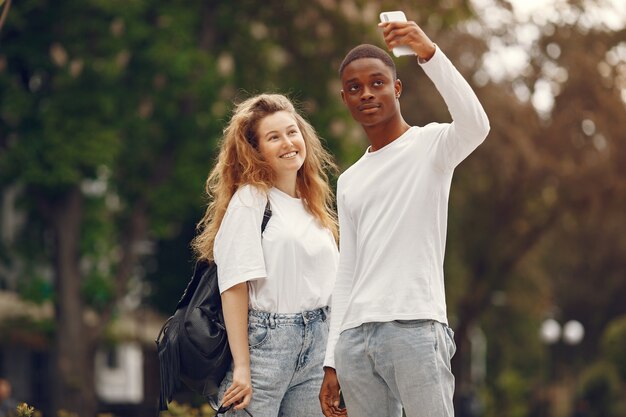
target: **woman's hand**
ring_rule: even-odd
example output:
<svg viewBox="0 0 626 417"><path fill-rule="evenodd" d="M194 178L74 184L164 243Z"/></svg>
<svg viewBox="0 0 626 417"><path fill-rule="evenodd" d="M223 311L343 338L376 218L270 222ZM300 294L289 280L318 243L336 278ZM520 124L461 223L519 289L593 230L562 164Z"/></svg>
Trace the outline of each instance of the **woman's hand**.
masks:
<svg viewBox="0 0 626 417"><path fill-rule="evenodd" d="M235 403L235 409L240 410L248 406L252 397L252 393L250 363L250 357L248 343L248 294L247 283L244 282L236 285L226 290L222 293L222 305L229 343L233 359L233 381L226 391L222 400L222 406L229 406Z"/></svg>
<svg viewBox="0 0 626 417"><path fill-rule="evenodd" d="M222 406L227 407L235 403L234 409L240 410L248 406L252 398L252 391L250 371L249 367L242 366L233 368L233 382L225 392L222 402Z"/></svg>

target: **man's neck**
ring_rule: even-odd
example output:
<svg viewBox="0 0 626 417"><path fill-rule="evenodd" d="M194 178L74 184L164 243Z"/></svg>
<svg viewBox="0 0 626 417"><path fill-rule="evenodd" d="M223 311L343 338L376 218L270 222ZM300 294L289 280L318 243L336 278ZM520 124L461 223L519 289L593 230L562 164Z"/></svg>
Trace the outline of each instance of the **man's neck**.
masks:
<svg viewBox="0 0 626 417"><path fill-rule="evenodd" d="M402 116L397 119L392 119L387 122L369 126L363 126L371 145L370 151L376 151L380 149L394 141L407 131L411 126L403 120Z"/></svg>

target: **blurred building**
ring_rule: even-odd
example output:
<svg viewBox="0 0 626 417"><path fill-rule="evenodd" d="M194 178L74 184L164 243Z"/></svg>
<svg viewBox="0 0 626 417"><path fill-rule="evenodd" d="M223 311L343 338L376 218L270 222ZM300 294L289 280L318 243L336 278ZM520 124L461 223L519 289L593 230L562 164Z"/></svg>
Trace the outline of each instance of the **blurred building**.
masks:
<svg viewBox="0 0 626 417"><path fill-rule="evenodd" d="M146 308L122 314L110 327L108 333L110 337L106 345L102 345L98 351L94 363L94 374L97 396L99 400L99 411L111 413L118 417L154 417L159 391L159 371L155 341L156 337L165 318ZM48 415L56 415L51 411L52 355L53 308L50 302L39 305L21 300L14 291L0 291L0 376L9 380L12 385L14 398L20 402L25 402Z"/></svg>

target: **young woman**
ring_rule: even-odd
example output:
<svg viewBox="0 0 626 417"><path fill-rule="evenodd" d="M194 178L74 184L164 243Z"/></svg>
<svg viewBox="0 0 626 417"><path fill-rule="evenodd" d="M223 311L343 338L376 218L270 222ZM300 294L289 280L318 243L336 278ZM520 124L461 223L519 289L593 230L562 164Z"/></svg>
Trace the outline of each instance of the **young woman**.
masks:
<svg viewBox="0 0 626 417"><path fill-rule="evenodd" d="M331 157L323 148L312 126L300 116L288 98L277 94L262 94L238 104L224 133L217 164L208 176L206 189L212 200L199 226L200 232L192 244L199 257L215 261L218 267L219 284L233 365L220 386L222 408L233 406L227 415L243 415L243 408L255 417L300 416L322 416L318 396L324 372L322 367L328 331L328 302L333 288L338 258L336 217L332 208L333 197L325 171L334 167ZM267 202L273 212L262 235L260 230Z"/></svg>

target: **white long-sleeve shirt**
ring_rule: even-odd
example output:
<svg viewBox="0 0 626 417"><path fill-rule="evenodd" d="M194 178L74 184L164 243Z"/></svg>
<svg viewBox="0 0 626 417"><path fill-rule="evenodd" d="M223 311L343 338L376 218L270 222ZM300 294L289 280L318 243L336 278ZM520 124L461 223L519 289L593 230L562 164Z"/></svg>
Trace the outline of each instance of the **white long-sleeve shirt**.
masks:
<svg viewBox="0 0 626 417"><path fill-rule="evenodd" d="M413 127L391 143L374 152L368 151L339 177L337 191L337 202L340 230L340 256L336 282L332 298L331 325L324 366L334 367L334 350L341 331L369 322L383 322L397 320L430 319L447 324L443 268L447 225L447 209L453 169L484 140L489 131L488 118L472 89L439 48L429 61L420 64L446 102L453 121L452 123L432 123L422 127Z"/></svg>

